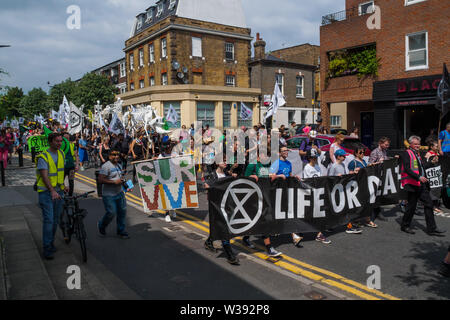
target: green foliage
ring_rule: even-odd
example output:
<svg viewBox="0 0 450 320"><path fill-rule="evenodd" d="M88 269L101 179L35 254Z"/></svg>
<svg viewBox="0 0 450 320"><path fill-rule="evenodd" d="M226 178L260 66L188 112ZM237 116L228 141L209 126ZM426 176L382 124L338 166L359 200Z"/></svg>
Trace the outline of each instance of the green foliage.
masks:
<svg viewBox="0 0 450 320"><path fill-rule="evenodd" d="M356 74L358 77L373 76L378 76L379 59L376 56L376 47L372 46L370 47L360 48L352 50L345 50L331 55L329 65L329 72L328 77L330 78Z"/></svg>
<svg viewBox="0 0 450 320"><path fill-rule="evenodd" d="M21 115L19 109L21 99L24 95L22 89L17 87L5 87L6 93L0 97L0 119L4 119L6 116L10 117L17 116Z"/></svg>
<svg viewBox="0 0 450 320"><path fill-rule="evenodd" d="M29 91L27 95L23 96L20 102L19 109L19 114L28 119L32 119L34 115L38 115L41 114L45 117L48 113L50 109L47 103L48 96L46 92L40 88L35 88Z"/></svg>
<svg viewBox="0 0 450 320"><path fill-rule="evenodd" d="M85 105L85 113L88 110L93 110L94 105L96 105L98 100L104 105L106 105L114 103L115 93L115 87L110 83L108 78L103 75L99 75L92 73L86 73L83 77L77 84L74 89L73 94L70 100L77 106Z"/></svg>
<svg viewBox="0 0 450 320"><path fill-rule="evenodd" d="M63 100L64 95L69 100L67 101L72 101L74 94L76 86L76 83L69 78L69 79L66 80L62 82L51 87L48 97L48 104L51 109L58 111L59 107Z"/></svg>

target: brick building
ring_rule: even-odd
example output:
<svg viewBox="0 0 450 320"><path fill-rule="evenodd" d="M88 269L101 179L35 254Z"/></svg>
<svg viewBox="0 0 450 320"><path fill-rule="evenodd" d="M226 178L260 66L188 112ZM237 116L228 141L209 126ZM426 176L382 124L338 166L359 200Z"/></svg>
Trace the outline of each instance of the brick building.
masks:
<svg viewBox="0 0 450 320"><path fill-rule="evenodd" d="M447 16L450 11L450 2L434 0L376 0L372 1L360 0L345 0L345 11L324 16L320 30L321 43L320 50L321 63L322 113L326 125L337 126L350 129L354 126L359 127L361 140L369 146L383 136L391 137L393 148L403 147L403 140L413 133L425 138L430 133L430 129L438 127L439 115L434 107L436 94L437 79L441 79L443 63L450 63L450 21ZM368 28L375 21L381 22L381 28ZM378 15L380 19L374 20Z"/></svg>
<svg viewBox="0 0 450 320"><path fill-rule="evenodd" d="M180 123L188 126L196 120L217 128L227 128L245 124L250 125L259 122L259 108L260 90L250 88L250 79L248 63L251 57L251 30L246 27L241 0L217 0L213 2L208 0L160 0L144 12L137 15L130 37L125 43L125 53L127 66L128 92L120 96L125 105L136 104L150 104L159 110L160 114L165 114L171 104L179 114ZM254 119L244 123L237 118L241 101L254 110Z"/></svg>
<svg viewBox="0 0 450 320"><path fill-rule="evenodd" d="M314 122L314 111L312 102L315 97L315 75L318 69L317 64L318 62L319 50L318 46L306 44L274 51L267 54L265 50L266 43L257 34L257 38L254 44L255 51L255 55L249 64L251 75L251 86L257 88L261 88L262 94L264 98L264 106L261 107L261 118L263 119L273 92L276 80L280 86L280 90L285 97L286 105L279 108L273 119L273 126L287 125L294 121L298 124L305 124Z"/></svg>
<svg viewBox="0 0 450 320"><path fill-rule="evenodd" d="M125 58L122 58L92 71L94 73L100 75L104 75L108 77L112 85L114 85L117 89L116 93L119 94L125 93L127 89L127 82L126 63Z"/></svg>

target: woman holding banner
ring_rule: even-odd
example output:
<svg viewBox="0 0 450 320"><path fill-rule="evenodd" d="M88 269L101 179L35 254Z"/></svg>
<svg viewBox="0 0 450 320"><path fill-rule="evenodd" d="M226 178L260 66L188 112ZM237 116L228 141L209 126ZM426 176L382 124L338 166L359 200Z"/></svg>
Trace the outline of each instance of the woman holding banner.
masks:
<svg viewBox="0 0 450 320"><path fill-rule="evenodd" d="M437 141L433 140L429 140L428 143L429 150L425 156L425 158L430 167L433 167L438 166L439 158L439 146ZM440 204L441 191L441 187L431 188L430 194L434 205L434 210L433 208L434 213L443 213L443 211L439 208ZM442 178L442 173L441 175L441 180Z"/></svg>

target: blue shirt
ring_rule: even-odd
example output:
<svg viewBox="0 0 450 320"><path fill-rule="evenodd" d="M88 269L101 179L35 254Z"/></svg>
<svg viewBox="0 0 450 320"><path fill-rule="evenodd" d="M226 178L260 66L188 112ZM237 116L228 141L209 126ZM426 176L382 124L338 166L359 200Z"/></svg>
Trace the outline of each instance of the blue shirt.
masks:
<svg viewBox="0 0 450 320"><path fill-rule="evenodd" d="M439 140L441 140L441 147L443 152L450 152L450 133L446 130L445 130L441 132L439 136Z"/></svg>
<svg viewBox="0 0 450 320"><path fill-rule="evenodd" d="M352 160L348 165L348 170L351 171L355 171L356 168L363 168L367 167L367 164L363 158L362 163L356 160Z"/></svg>
<svg viewBox="0 0 450 320"><path fill-rule="evenodd" d="M286 176L287 177L289 177L292 171L292 165L289 160L284 161L279 159L273 163L270 169L270 173L273 174L279 175L282 174Z"/></svg>

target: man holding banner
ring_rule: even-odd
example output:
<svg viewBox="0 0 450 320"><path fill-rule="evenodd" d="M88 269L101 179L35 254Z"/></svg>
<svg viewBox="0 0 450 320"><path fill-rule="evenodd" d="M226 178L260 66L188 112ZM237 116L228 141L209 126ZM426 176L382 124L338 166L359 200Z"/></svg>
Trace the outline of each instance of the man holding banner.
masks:
<svg viewBox="0 0 450 320"><path fill-rule="evenodd" d="M411 136L408 140L410 148L403 153L402 160L401 184L408 193L408 204L401 225L401 230L406 233L413 234L415 233L410 226L417 207L417 201L420 199L424 204L424 211L427 229L427 233L430 235L434 235L444 233L445 231L438 229L435 222L433 211L433 203L430 194L428 180L426 177L425 167L422 159L419 153L421 144L421 138L417 136Z"/></svg>

